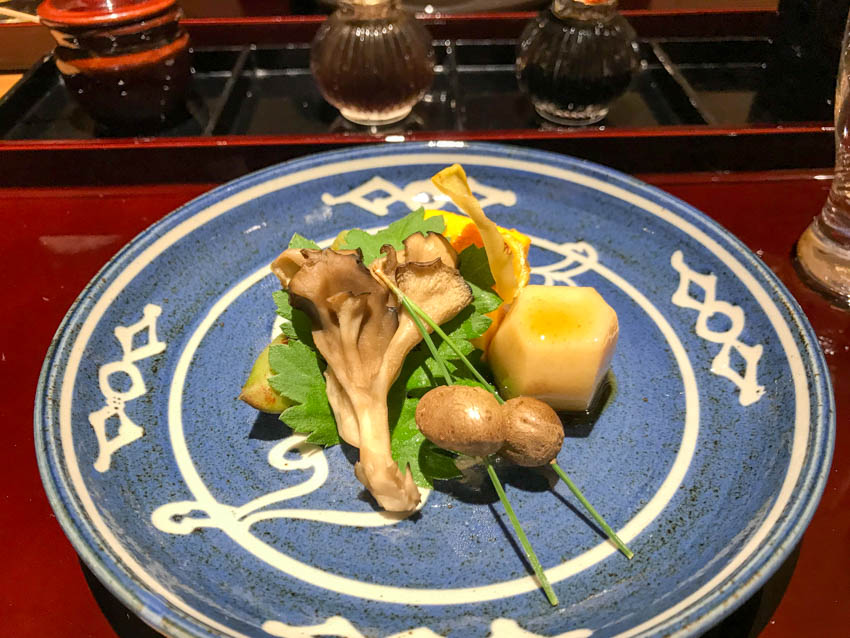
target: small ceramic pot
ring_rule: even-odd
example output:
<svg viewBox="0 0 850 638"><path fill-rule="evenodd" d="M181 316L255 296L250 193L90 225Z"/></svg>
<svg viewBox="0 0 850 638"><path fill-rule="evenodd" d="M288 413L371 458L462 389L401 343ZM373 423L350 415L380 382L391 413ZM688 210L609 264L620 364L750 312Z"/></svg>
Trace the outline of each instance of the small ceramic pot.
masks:
<svg viewBox="0 0 850 638"><path fill-rule="evenodd" d="M38 14L57 42L55 61L70 94L95 120L108 125L135 125L165 121L177 112L185 112L185 100L191 74L189 37L179 22L183 12L174 0L46 0L38 7Z"/></svg>
<svg viewBox="0 0 850 638"><path fill-rule="evenodd" d="M634 74L641 67L636 34L625 18L617 12L617 0L553 0L552 5L529 22L521 36L518 46L516 68L519 81L540 116L559 125L584 125L596 123L607 115L610 104L627 90Z"/></svg>

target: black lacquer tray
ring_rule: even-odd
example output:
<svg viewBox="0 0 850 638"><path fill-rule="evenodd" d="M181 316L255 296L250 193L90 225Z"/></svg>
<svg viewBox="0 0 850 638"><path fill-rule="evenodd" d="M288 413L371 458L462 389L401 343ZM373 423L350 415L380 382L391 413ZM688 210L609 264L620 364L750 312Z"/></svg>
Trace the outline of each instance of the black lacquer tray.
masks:
<svg viewBox="0 0 850 638"><path fill-rule="evenodd" d="M146 170L140 181L219 181L272 163L311 152L355 144L390 141L454 139L512 142L586 157L629 172L759 169L831 165L832 141L829 129L832 112L829 83L816 83L803 72L788 73L788 50L767 35L671 36L644 37L640 44L642 67L627 93L614 103L607 118L596 127L561 128L538 117L517 83L514 71L516 34L525 22L516 15L497 20L447 20L432 26L437 54L436 77L430 91L407 119L389 127L371 128L349 124L321 98L309 70L309 40L318 22L310 18L288 24L285 31L245 22L213 38L203 24L194 25L194 86L184 112L154 130L117 130L100 127L68 97L51 55L33 67L0 103L0 150L14 150L15 162L0 160L14 184L38 184L33 167L49 169L52 162L61 162L63 179L72 184L80 177L76 162L85 154L85 170L107 183L128 178L118 167L145 152ZM214 148L215 162L199 162Z"/></svg>

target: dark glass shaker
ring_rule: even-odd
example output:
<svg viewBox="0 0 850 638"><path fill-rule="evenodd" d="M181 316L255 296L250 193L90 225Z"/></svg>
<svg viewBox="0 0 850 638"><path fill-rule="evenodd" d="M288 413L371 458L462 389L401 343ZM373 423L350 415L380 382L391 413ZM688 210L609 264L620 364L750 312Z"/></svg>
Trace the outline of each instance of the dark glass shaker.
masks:
<svg viewBox="0 0 850 638"><path fill-rule="evenodd" d="M434 55L430 36L424 25L402 9L398 0L343 0L336 11L323 23L313 41L311 49L311 70L322 95L348 120L361 125L385 125L404 119L429 88L433 79Z"/></svg>
<svg viewBox="0 0 850 638"><path fill-rule="evenodd" d="M640 63L635 31L617 10L617 0L554 0L553 4L529 22L518 43L516 69L522 89L528 94L535 109L540 116L557 124L584 125L598 122L607 115L610 104L626 91Z"/></svg>

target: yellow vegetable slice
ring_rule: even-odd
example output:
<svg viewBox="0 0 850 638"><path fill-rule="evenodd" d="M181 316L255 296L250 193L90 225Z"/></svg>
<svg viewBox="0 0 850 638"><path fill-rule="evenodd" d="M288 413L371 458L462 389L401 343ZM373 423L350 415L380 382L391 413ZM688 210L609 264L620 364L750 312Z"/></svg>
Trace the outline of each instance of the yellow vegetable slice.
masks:
<svg viewBox="0 0 850 638"><path fill-rule="evenodd" d="M438 189L450 198L459 209L470 217L480 233L495 282L494 289L506 303L511 303L521 286L515 273L511 247L507 243L497 225L486 217L479 203L472 193L463 168L457 164L453 164L432 177L432 181Z"/></svg>
<svg viewBox="0 0 850 638"><path fill-rule="evenodd" d="M528 260L528 255L531 243L530 237L514 229L505 229L499 226L499 230L504 240L510 251L512 258L512 265L517 287L516 294L522 288L528 285L531 272Z"/></svg>
<svg viewBox="0 0 850 638"><path fill-rule="evenodd" d="M469 217L445 211L433 209L427 209L424 215L426 219L432 217L441 216L445 224L444 236L449 240L455 250L459 253L471 245L481 247L485 246L478 228ZM528 258L531 241L528 236L515 229L508 229L497 225L498 230L510 252L511 261L518 288L517 292L528 284L530 277L530 269ZM506 312L506 308L504 304L494 311L485 315L493 321L487 331L480 337L472 341L473 345L486 353L490 343L498 328L500 323Z"/></svg>
<svg viewBox="0 0 850 638"><path fill-rule="evenodd" d="M484 246L483 240L478 228L469 217L441 210L429 209L424 212L425 219L436 216L441 216L445 224L444 236L449 240L455 250L459 253L471 245L480 247ZM509 250L514 274L519 289L527 285L530 277L530 267L528 261L528 254L531 242L528 236L515 229L508 229L497 225L497 228Z"/></svg>

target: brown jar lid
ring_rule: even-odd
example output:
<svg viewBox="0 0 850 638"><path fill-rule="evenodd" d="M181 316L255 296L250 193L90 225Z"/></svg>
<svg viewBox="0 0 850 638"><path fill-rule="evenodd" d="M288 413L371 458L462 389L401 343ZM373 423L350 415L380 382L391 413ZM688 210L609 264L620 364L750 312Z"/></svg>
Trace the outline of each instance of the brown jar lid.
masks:
<svg viewBox="0 0 850 638"><path fill-rule="evenodd" d="M101 26L107 24L138 20L159 13L176 4L176 0L45 0L38 7L37 13L42 20L49 25L90 26Z"/></svg>

